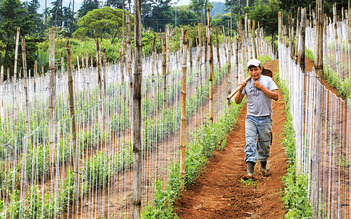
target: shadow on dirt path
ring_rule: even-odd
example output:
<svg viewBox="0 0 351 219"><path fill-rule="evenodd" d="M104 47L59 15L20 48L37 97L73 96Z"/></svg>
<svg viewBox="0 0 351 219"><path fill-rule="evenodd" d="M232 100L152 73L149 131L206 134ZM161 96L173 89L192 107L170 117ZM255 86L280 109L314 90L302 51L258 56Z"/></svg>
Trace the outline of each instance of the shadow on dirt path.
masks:
<svg viewBox="0 0 351 219"><path fill-rule="evenodd" d="M279 101L273 101L273 143L271 147L271 154L267 164L272 173L271 177L263 177L259 169L259 163L256 165L254 174L255 180L245 184L241 180L242 175L246 172L246 165L244 160L246 104L243 108L238 118L237 124L227 135L226 147L220 151L216 151L203 169L202 175L196 180L196 184L191 186L184 192L182 197L175 205L175 210L180 218L267 218L271 219L276 218L283 218L286 213L283 203L281 200L280 192L283 188L282 177L286 174L287 166L287 159L285 154L284 147L281 143L282 139L283 127L286 119L282 93L279 93ZM265 62L264 68L270 69L275 73L278 69L278 60Z"/></svg>

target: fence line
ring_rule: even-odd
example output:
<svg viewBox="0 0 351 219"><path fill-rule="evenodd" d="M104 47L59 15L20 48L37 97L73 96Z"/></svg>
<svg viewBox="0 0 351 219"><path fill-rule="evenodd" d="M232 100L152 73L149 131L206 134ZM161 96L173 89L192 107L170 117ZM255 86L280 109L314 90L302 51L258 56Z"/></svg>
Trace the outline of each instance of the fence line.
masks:
<svg viewBox="0 0 351 219"><path fill-rule="evenodd" d="M290 58L290 48L287 48L284 41L279 40L279 71L280 80L288 86L289 92L290 111L293 118L293 123L296 136L296 167L297 173L304 173L308 178L308 190L310 196L314 192L319 193L319 201L312 206L320 218L349 218L351 210L350 203L351 194L350 169L350 161L351 157L350 148L350 141L351 135L350 126L351 110L348 104L348 100L344 100L329 90L317 80L317 76L314 69L310 72L304 73L296 62ZM349 48L344 43L347 37L346 26L346 20L337 22L337 29L334 29L333 24L324 24L327 31L324 36L324 54L323 58L324 66L324 71L332 71L336 79L344 82L349 83L349 71L347 49ZM306 26L306 48L311 49L314 53L315 27ZM321 112L315 108L316 102L321 95L322 99ZM313 165L317 165L318 170L317 175L312 171ZM312 183L317 183L317 191L313 191ZM335 41L335 33L339 34L339 40ZM346 52L339 52L338 48L345 48ZM317 140L321 143L314 148L313 146ZM317 126L320 126L321 133L317 133L318 131ZM325 78L331 73L325 72ZM315 178L320 180L318 182L314 182ZM315 139L319 136L320 139ZM312 202L312 195L310 199Z"/></svg>

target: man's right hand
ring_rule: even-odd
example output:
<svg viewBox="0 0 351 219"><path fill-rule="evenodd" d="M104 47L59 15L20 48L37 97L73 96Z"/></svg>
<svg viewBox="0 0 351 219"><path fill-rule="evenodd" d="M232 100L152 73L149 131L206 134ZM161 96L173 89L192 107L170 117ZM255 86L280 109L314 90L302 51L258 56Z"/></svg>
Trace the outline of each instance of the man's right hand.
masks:
<svg viewBox="0 0 351 219"><path fill-rule="evenodd" d="M240 88L241 91L245 88L246 84L246 82L245 81L241 81L239 84L240 87L241 85L241 90Z"/></svg>

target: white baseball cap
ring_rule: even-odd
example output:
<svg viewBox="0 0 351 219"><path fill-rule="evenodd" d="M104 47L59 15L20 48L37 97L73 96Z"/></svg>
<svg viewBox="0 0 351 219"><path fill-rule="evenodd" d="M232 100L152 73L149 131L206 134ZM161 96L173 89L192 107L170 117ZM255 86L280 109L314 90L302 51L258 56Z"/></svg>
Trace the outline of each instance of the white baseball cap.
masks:
<svg viewBox="0 0 351 219"><path fill-rule="evenodd" d="M251 67L253 66L257 67L261 67L261 62L259 60L255 59L251 59L251 61L250 59L247 65L249 69Z"/></svg>

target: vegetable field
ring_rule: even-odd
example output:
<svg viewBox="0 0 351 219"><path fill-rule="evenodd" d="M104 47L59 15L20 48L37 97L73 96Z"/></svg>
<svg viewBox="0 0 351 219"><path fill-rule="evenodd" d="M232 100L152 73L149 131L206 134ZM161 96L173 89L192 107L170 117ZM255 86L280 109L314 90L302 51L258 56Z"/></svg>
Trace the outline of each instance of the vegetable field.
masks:
<svg viewBox="0 0 351 219"><path fill-rule="evenodd" d="M207 127L211 124L223 119L231 111L239 110L237 106L228 107L227 94L236 87L237 81L246 77L243 70L238 74L230 74L245 67L234 60L255 55L252 43L250 47L241 47L247 50L239 57L233 53L238 43L232 43L223 33L224 44L209 47L201 45L201 37L197 42L197 48L178 47L179 43L175 41L171 52L168 45L174 42L162 36L153 39L164 43L161 55L154 50L151 56L142 57L141 111L141 127L133 127L133 100L134 67L130 47L127 46L125 63L122 59L111 63L107 62L105 52L98 42L96 48L97 57L71 57L71 48L67 42L67 59L54 60L54 31L50 31L49 60L49 72L38 77L36 63L34 70L34 77L27 76L28 70L23 67L24 78L19 78L16 72L11 80L1 81L0 160L1 171L0 176L0 218L48 218L63 217L98 218L105 217L120 218L131 217L133 184L133 130L141 129L141 185L142 206L154 200L155 182L159 182L162 189L171 177L171 170L179 161L181 138L187 146L201 139L206 132L212 132ZM211 154L218 141L212 138L206 144L208 148L200 149ZM260 38L252 38L258 46L269 48ZM192 179L188 176L195 173L185 173L185 184L188 185ZM207 48L211 48L212 59L207 57ZM72 59L76 60L76 65L72 68ZM222 130L217 136L225 136ZM2 78L4 69L0 71ZM91 64L95 61L96 67ZM183 123L185 129L181 129Z"/></svg>

